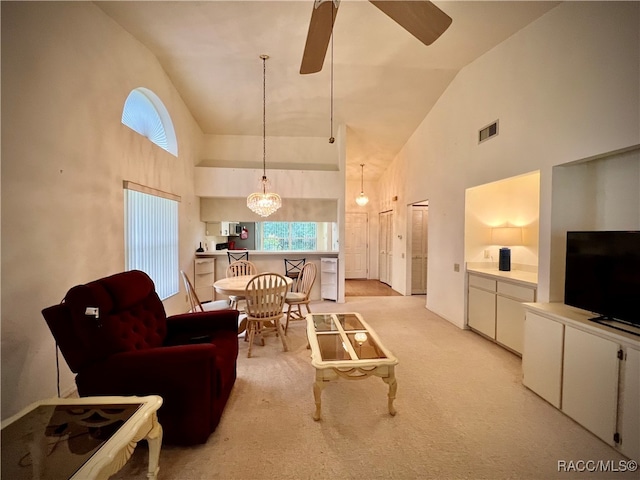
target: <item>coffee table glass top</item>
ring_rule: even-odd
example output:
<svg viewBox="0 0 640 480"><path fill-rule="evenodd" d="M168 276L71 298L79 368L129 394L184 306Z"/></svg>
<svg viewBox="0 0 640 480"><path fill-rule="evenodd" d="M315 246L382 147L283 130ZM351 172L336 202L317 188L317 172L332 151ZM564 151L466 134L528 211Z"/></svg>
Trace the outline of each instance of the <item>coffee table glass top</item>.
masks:
<svg viewBox="0 0 640 480"><path fill-rule="evenodd" d="M356 315L352 313L347 313L345 314L314 314L313 319L316 332L335 331L339 331L334 318L336 318L340 324L343 330L347 331L356 330L367 330Z"/></svg>
<svg viewBox="0 0 640 480"><path fill-rule="evenodd" d="M371 334L368 327L364 325L359 316L353 313L343 314L315 314L311 315L322 361L367 360L388 358L376 340Z"/></svg>
<svg viewBox="0 0 640 480"><path fill-rule="evenodd" d="M140 407L142 403L100 405L93 404L55 405L41 405L1 430L1 464L3 477L15 479L30 478L52 479L69 478L92 457Z"/></svg>

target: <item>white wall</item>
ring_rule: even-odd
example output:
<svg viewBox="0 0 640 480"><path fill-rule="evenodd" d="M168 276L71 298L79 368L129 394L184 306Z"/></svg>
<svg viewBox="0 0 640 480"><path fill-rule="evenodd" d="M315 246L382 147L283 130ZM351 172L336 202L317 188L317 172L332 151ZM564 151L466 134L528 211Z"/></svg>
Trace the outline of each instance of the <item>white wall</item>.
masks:
<svg viewBox="0 0 640 480"><path fill-rule="evenodd" d="M237 198L221 197L214 198L200 198L201 213L201 220L205 222L228 221L254 222L265 221L336 222L338 218L337 199L327 199L283 198L281 207L266 219L248 209L246 202L246 197Z"/></svg>
<svg viewBox="0 0 640 480"><path fill-rule="evenodd" d="M70 287L124 270L123 179L180 195L180 267L191 272L193 256L202 227L199 217L199 202L193 192L193 174L202 133L154 56L93 4L85 2L2 2L2 411L3 419L33 401L56 394L55 343L40 310L61 301ZM172 118L178 141L179 157L174 157L120 123L124 102L131 89L142 86L149 88L161 98ZM187 311L183 293L165 301L168 314ZM61 358L61 388L64 393L74 387L72 375Z"/></svg>
<svg viewBox="0 0 640 480"><path fill-rule="evenodd" d="M553 167L553 176L550 253L550 301L562 301L564 297L566 238L566 231L595 230L640 230L640 145L633 149L615 153L604 158L598 158L570 165Z"/></svg>
<svg viewBox="0 0 640 480"><path fill-rule="evenodd" d="M464 193L467 188L537 170L541 172L540 202L539 301L549 299L552 178L553 166L634 145L640 143L640 36L640 4L636 2L567 2L560 5L462 70L403 148L381 180L381 191L407 192L398 202L403 205L428 198L430 207L429 226L428 308L461 327L464 323L464 271L454 272L453 265L464 261ZM477 131L497 118L500 122L500 134L478 146ZM405 278L406 264L394 260L394 289L396 279ZM406 232L406 215L397 215L396 226ZM398 259L406 246L395 244L394 259Z"/></svg>
<svg viewBox="0 0 640 480"><path fill-rule="evenodd" d="M338 171L273 170L269 170L268 165L266 174L271 186L268 191L276 192L283 198L338 198L344 195L344 170ZM195 190L196 194L202 197L222 197L234 198L245 197L258 190L263 173L262 169L257 170L240 168L196 167Z"/></svg>
<svg viewBox="0 0 640 480"><path fill-rule="evenodd" d="M329 143L327 137L292 137L272 136L266 135L266 163L268 169L311 169L331 171L337 171L339 167L338 162L339 156L338 143ZM201 159L198 166L232 168L262 168L263 150L263 136L233 135L214 135L208 134L203 136ZM267 116L267 126L269 121Z"/></svg>

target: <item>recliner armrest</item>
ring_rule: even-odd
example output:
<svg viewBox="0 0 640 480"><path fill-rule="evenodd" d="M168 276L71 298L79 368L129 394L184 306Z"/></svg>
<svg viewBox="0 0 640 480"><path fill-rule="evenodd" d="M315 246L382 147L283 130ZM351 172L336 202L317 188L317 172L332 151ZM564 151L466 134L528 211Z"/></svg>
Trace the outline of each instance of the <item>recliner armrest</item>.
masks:
<svg viewBox="0 0 640 480"><path fill-rule="evenodd" d="M136 350L115 354L100 363L109 364L109 368L115 368L136 369L140 371L148 371L147 369L157 370L162 368L168 363L179 368L184 368L188 365L192 365L200 362L215 361L217 348L214 344L208 343L195 344L168 346L146 349Z"/></svg>
<svg viewBox="0 0 640 480"><path fill-rule="evenodd" d="M238 328L238 321L239 311L232 309L212 311L188 313L175 315L167 318L167 337L171 337L181 334L186 334L192 332L200 334L200 335L221 330L225 330L237 332Z"/></svg>

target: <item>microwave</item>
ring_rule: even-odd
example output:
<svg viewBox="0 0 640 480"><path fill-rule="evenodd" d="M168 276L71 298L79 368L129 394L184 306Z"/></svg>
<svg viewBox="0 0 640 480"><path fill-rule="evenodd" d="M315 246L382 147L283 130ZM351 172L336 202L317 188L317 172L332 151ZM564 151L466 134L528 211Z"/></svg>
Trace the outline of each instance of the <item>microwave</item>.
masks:
<svg viewBox="0 0 640 480"><path fill-rule="evenodd" d="M242 228L239 222L230 222L229 229L229 234L232 236L240 236L242 229Z"/></svg>

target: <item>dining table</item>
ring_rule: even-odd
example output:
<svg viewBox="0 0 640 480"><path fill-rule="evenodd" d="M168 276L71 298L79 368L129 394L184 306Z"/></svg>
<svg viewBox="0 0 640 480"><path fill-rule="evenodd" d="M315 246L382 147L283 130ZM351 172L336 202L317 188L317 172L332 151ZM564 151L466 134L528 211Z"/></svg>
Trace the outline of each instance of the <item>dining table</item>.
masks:
<svg viewBox="0 0 640 480"><path fill-rule="evenodd" d="M246 288L250 281L256 275L241 275L239 276L222 278L214 282L213 286L216 292L220 294L227 295L243 296L245 292ZM282 276L287 283L287 287L290 288L294 281L291 278Z"/></svg>

